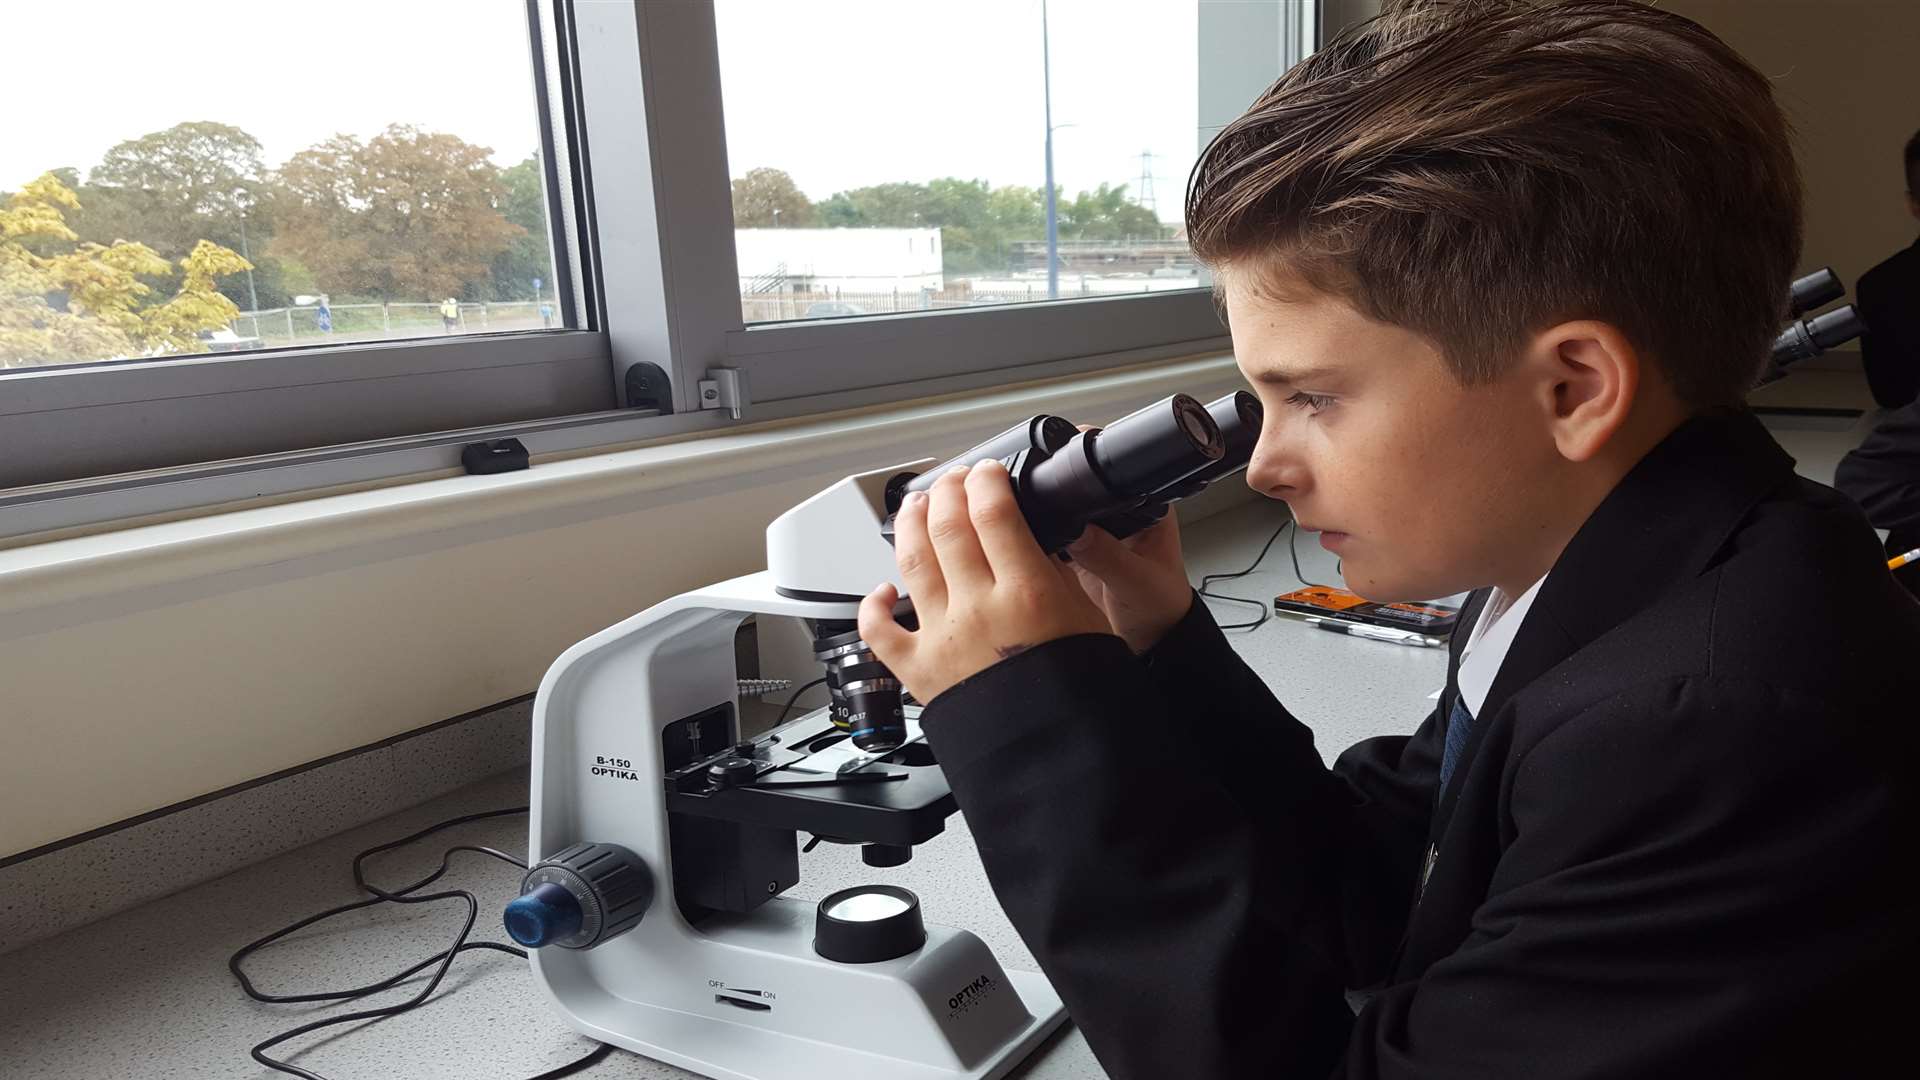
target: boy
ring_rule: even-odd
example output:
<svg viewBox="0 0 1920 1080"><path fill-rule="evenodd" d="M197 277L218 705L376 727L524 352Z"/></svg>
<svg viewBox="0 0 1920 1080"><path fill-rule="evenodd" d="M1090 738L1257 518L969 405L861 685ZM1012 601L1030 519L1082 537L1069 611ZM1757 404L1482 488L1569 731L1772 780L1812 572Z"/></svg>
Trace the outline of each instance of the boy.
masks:
<svg viewBox="0 0 1920 1080"><path fill-rule="evenodd" d="M1267 409L1247 482L1323 533L1357 592L1385 600L1477 590L1458 632L1441 705L1412 736L1366 740L1325 768L1308 734L1234 654L1187 586L1171 524L1121 544L1090 530L1067 568L1038 551L995 464L954 471L901 511L896 549L920 630L894 624L888 585L862 604L862 635L927 707L923 719L1000 899L1113 1078L1856 1076L1904 1059L1904 975L1920 963L1920 921L1908 888L1920 611L1896 586L1858 509L1807 481L1740 403L1778 327L1799 244L1799 190L1784 123L1763 76L1687 19L1622 1L1405 3L1290 71L1210 146L1195 171L1187 212L1193 247L1217 271L1239 363Z"/></svg>

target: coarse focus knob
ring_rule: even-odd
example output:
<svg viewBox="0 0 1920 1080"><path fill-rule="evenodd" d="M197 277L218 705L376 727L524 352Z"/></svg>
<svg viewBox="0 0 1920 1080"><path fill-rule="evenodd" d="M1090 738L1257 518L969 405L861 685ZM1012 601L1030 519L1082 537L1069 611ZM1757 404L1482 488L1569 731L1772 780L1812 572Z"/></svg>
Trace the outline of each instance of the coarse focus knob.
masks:
<svg viewBox="0 0 1920 1080"><path fill-rule="evenodd" d="M618 845L584 843L571 846L534 865L523 879L520 896L508 904L503 917L508 934L517 942L531 949L553 945L577 949L590 948L637 925L654 897L654 882L643 860Z"/></svg>

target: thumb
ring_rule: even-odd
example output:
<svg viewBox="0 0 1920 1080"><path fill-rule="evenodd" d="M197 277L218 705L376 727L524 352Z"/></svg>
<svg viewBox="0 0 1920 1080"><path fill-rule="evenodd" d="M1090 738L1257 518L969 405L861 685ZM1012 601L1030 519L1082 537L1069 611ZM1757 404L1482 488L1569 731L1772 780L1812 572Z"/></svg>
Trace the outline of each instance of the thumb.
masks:
<svg viewBox="0 0 1920 1080"><path fill-rule="evenodd" d="M898 590L892 583L882 583L863 598L858 606L857 625L861 637L881 661L891 667L895 659L902 657L911 646L913 635L895 621L892 611L898 599Z"/></svg>

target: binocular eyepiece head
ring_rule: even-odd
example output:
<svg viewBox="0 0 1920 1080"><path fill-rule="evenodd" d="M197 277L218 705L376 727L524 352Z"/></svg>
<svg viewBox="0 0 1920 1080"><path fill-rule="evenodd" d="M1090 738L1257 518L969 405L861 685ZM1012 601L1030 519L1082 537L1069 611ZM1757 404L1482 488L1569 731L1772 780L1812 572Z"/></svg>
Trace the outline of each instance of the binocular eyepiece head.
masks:
<svg viewBox="0 0 1920 1080"><path fill-rule="evenodd" d="M1043 550L1053 555L1066 547L1090 524L1101 524L1116 535L1127 535L1157 520L1168 504L1247 464L1262 415L1257 400L1242 390L1205 406L1186 394L1174 394L1105 426L1081 432L1063 418L1041 414L1013 427L922 474L898 476L888 487L888 515L882 531L891 542L894 515L909 491L925 490L952 467L991 458L1006 464L1022 514Z"/></svg>

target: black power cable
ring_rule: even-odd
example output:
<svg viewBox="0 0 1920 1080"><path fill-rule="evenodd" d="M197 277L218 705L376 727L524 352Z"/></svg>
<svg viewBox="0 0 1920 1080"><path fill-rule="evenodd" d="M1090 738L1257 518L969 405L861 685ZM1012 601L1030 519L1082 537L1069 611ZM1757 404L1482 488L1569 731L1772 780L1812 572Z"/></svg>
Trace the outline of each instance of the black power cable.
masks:
<svg viewBox="0 0 1920 1080"><path fill-rule="evenodd" d="M800 696L808 690L824 683L828 680L824 676L797 688L787 700L774 724L777 726L785 720Z"/></svg>
<svg viewBox="0 0 1920 1080"><path fill-rule="evenodd" d="M390 989L430 966L439 965L427 983L414 997L393 1005L316 1020L273 1036L251 1048L251 1058L271 1069L310 1080L327 1080L321 1075L267 1055L266 1050L305 1034L336 1025L383 1019L419 1007L433 995L457 954L470 950L491 950L525 958L527 953L518 948L493 941L468 941L480 904L472 892L456 888L422 895L417 892L447 874L453 854L460 852L478 853L525 869L525 862L493 848L459 844L444 851L439 868L420 880L398 889L386 890L367 882L363 866L367 858L405 845L445 829L478 820L528 813L529 807L523 806L459 816L428 827L408 836L359 852L351 861L354 884L371 897L318 912L239 948L229 959L229 968L248 997L265 1003L284 1004L354 1000ZM268 994L257 989L242 968L243 961L260 949L316 923L350 912L384 903L419 904L458 899L467 905L465 920L449 948L379 982L351 989L287 995ZM577 1073L607 1057L613 1046L603 1043L582 1058L540 1074L530 1080L555 1080Z"/></svg>
<svg viewBox="0 0 1920 1080"><path fill-rule="evenodd" d="M1289 553L1295 577L1304 584L1328 587L1306 578L1301 566L1297 549L1298 529L1294 520L1289 518L1268 539L1251 565L1238 572L1216 573L1203 576L1197 591L1203 598L1247 605L1257 609L1261 614L1252 621L1219 624L1222 630L1245 629L1250 630L1258 628L1271 617L1270 608L1265 601L1211 592L1210 587L1214 582L1245 577L1256 571L1282 533L1293 530L1289 538Z"/></svg>
<svg viewBox="0 0 1920 1080"><path fill-rule="evenodd" d="M1236 572L1208 574L1203 576L1197 591L1200 597L1251 606L1259 610L1259 615L1251 621L1219 624L1222 630L1242 629L1253 630L1264 624L1270 617L1269 609L1264 601L1212 592L1209 587L1217 581L1241 578L1253 573L1260 565L1273 545L1284 532L1293 527L1294 522L1290 519L1277 528L1263 546L1253 563L1243 570Z"/></svg>

